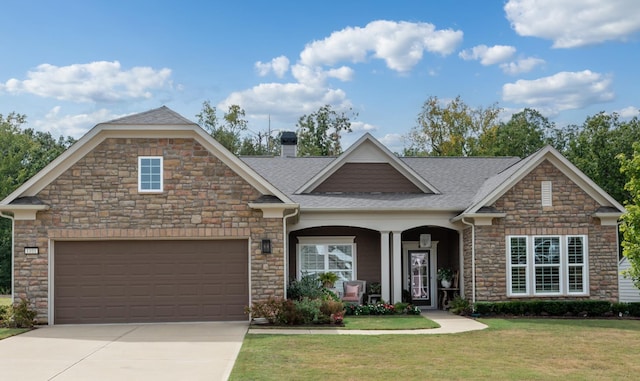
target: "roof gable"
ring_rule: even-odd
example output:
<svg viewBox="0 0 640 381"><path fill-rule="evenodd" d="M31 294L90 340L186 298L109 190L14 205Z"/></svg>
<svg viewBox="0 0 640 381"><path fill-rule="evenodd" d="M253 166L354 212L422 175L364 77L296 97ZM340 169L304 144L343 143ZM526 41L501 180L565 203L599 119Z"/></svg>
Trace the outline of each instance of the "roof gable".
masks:
<svg viewBox="0 0 640 381"><path fill-rule="evenodd" d="M299 188L295 193L299 194L318 193L328 192L332 193L353 191L355 189L366 190L365 193L381 191L373 189L386 189L390 192L405 190L398 193L426 193L430 194L439 193L437 189L430 184L409 166L399 159L371 135L367 132L345 152ZM385 169L391 180L396 179L402 179L402 187L391 187L381 188L381 183L390 179L382 177L369 188L365 182L355 183L351 180L350 185L345 187L344 177L353 173L354 168L366 169L367 174L359 179L360 181L371 180L370 172L376 168L384 168L379 164L386 164Z"/></svg>
<svg viewBox="0 0 640 381"><path fill-rule="evenodd" d="M127 116L102 123L100 124L121 125L197 125L193 122L165 106L144 112Z"/></svg>
<svg viewBox="0 0 640 381"><path fill-rule="evenodd" d="M465 215L478 213L483 207L492 205L510 189L517 183L531 172L546 160L550 163L582 189L591 197L602 206L610 206L622 212L626 209L601 188L554 148L548 145L502 172L487 180L476 195L473 202L461 215Z"/></svg>
<svg viewBox="0 0 640 381"><path fill-rule="evenodd" d="M0 202L0 210L10 210L16 206L9 205L17 198L35 196L48 185L107 138L193 138L251 185L264 195L271 195L276 197L286 204L294 204L289 197L268 182L256 172L234 155L196 124L181 116L168 108L164 106L157 109L99 124L93 128L62 154Z"/></svg>

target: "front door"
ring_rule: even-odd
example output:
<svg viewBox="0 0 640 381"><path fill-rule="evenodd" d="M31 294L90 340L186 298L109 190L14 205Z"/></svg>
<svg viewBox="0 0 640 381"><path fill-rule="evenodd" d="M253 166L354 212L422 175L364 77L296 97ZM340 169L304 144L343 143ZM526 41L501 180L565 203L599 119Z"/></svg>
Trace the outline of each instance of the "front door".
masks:
<svg viewBox="0 0 640 381"><path fill-rule="evenodd" d="M404 297L408 296L411 303L417 305L423 305L432 306L432 292L431 287L432 283L431 264L431 255L430 250L409 250L405 259L405 266L406 282L404 288L410 294Z"/></svg>

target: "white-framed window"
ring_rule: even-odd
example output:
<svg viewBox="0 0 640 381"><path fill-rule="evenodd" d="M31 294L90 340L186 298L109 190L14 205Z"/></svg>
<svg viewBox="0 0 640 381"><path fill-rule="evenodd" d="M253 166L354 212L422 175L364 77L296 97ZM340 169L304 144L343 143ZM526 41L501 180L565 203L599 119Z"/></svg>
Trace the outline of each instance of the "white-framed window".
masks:
<svg viewBox="0 0 640 381"><path fill-rule="evenodd" d="M148 156L142 156L138 158L138 192L163 192L163 158L155 156L152 157Z"/></svg>
<svg viewBox="0 0 640 381"><path fill-rule="evenodd" d="M354 243L355 237L351 236L347 237L343 236L337 237L298 237L297 254L297 275L299 280L303 275L317 274L328 272L337 273L338 279L334 287L342 290L342 281L356 280L356 244Z"/></svg>
<svg viewBox="0 0 640 381"><path fill-rule="evenodd" d="M547 236L507 236L507 260L508 296L578 295L588 295L587 242L586 236L580 235L551 235Z"/></svg>

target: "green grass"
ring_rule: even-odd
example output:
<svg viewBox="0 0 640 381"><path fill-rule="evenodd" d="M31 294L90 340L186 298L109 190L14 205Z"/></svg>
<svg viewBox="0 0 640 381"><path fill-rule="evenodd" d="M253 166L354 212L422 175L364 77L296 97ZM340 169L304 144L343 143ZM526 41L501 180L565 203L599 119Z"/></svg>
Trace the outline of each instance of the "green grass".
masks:
<svg viewBox="0 0 640 381"><path fill-rule="evenodd" d="M344 318L344 327L332 325L302 326L282 326L260 325L253 325L252 328L257 329L288 329L292 330L301 329L329 329L333 330L337 329L354 330L406 330L425 329L440 328L439 324L420 315L406 315L370 316L348 316Z"/></svg>
<svg viewBox="0 0 640 381"><path fill-rule="evenodd" d="M29 331L29 329L25 328L0 328L0 340L4 339L8 337L20 334Z"/></svg>
<svg viewBox="0 0 640 381"><path fill-rule="evenodd" d="M355 330L403 330L426 329L436 328L440 327L437 323L422 316L416 315L397 315L393 316L351 316L345 317L344 321L345 327L342 329Z"/></svg>
<svg viewBox="0 0 640 381"><path fill-rule="evenodd" d="M387 380L391 379L414 380L608 380L636 380L640 370L640 320L487 319L483 321L490 329L451 335L247 335L231 376L230 380L319 380L329 379L352 380Z"/></svg>
<svg viewBox="0 0 640 381"><path fill-rule="evenodd" d="M10 296L8 297L0 297L0 306L7 306L11 304L11 298Z"/></svg>

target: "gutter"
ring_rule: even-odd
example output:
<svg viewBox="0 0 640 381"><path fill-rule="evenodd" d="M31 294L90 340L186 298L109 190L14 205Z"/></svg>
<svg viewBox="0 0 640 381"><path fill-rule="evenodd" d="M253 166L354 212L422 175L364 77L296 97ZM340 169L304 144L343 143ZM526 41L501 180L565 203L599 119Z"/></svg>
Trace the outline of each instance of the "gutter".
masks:
<svg viewBox="0 0 640 381"><path fill-rule="evenodd" d="M476 282L475 259L475 225L466 221L464 216L460 220L463 224L471 226L472 232L472 240L471 244L472 256L472 300L473 311L475 312L476 296Z"/></svg>
<svg viewBox="0 0 640 381"><path fill-rule="evenodd" d="M14 237L15 233L15 221L14 217L6 214L2 211L0 211L0 217L6 218L11 220L11 270L10 268L11 274L11 301L12 305L15 301L14 296L14 268L15 246L15 241Z"/></svg>

